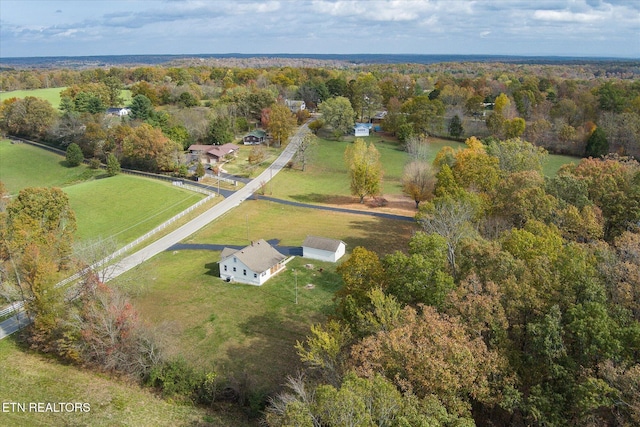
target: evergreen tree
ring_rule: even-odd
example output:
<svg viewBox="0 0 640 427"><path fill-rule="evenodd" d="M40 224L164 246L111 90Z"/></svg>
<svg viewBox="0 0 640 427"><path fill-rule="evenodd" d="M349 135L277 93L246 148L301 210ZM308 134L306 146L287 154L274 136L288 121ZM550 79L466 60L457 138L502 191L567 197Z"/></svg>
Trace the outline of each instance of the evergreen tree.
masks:
<svg viewBox="0 0 640 427"><path fill-rule="evenodd" d="M460 117L456 114L451 120L449 124L448 130L450 135L453 137L458 138L463 135L464 129Z"/></svg>
<svg viewBox="0 0 640 427"><path fill-rule="evenodd" d="M113 153L110 153L107 157L107 165L106 169L108 176L114 176L118 174L121 170L119 161Z"/></svg>
<svg viewBox="0 0 640 427"><path fill-rule="evenodd" d="M75 143L71 143L67 148L66 153L66 161L69 167L74 167L78 166L83 162L84 158L81 148Z"/></svg>
<svg viewBox="0 0 640 427"><path fill-rule="evenodd" d="M588 139L585 151L585 157L599 157L608 154L609 149L609 145L607 140L606 135L603 129L599 127L597 127Z"/></svg>

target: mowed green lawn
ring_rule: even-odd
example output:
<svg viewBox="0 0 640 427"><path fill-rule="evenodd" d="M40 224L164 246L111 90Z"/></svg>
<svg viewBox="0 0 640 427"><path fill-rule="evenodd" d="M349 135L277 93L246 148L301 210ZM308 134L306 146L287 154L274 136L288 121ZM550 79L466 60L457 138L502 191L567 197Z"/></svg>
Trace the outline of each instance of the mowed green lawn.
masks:
<svg viewBox="0 0 640 427"><path fill-rule="evenodd" d="M15 98L24 98L28 96L36 97L43 99L47 101L56 109L58 109L60 105L60 92L67 87L60 87L56 88L49 88L26 90L20 90L0 93L0 103L6 99Z"/></svg>
<svg viewBox="0 0 640 427"><path fill-rule="evenodd" d="M43 186L55 186L62 187L89 179L93 176L102 172L92 170L83 165L73 168L68 168L64 157L40 148L23 143L13 144L8 140L0 140L0 179L11 194L17 194L21 188Z"/></svg>
<svg viewBox="0 0 640 427"><path fill-rule="evenodd" d="M66 89L66 87L61 87L57 88L50 88L27 90L20 90L0 93L0 103L6 99L14 98L23 98L30 96L40 98L49 101L53 108L58 109L61 101L60 92ZM130 90L122 90L120 96L122 97L123 101L122 105L130 105L132 99Z"/></svg>
<svg viewBox="0 0 640 427"><path fill-rule="evenodd" d="M20 189L28 187L61 187L68 194L72 208L76 214L78 229L76 236L77 241L113 236L120 243L125 243L136 239L168 219L202 199L204 195L176 187L166 182L123 174L105 179L104 171L92 170L83 165L73 168L66 167L64 157L43 149L26 144L12 144L6 139L0 142L0 179L6 186L11 194L17 194ZM104 178L96 180L96 176Z"/></svg>
<svg viewBox="0 0 640 427"><path fill-rule="evenodd" d="M202 408L175 404L157 397L150 391L124 381L109 379L104 375L87 371L71 366L64 365L24 350L17 346L13 339L0 340L0 363L2 370L0 385L0 395L3 403L48 403L71 402L88 403L90 412L67 412L27 413L9 410L0 413L0 425L21 427L65 425L70 426L90 425L95 426L229 426L241 427L246 425L241 414L233 414L215 413Z"/></svg>
<svg viewBox="0 0 640 427"><path fill-rule="evenodd" d="M238 378L245 376L251 380L253 390L272 392L279 388L287 374L294 372L300 365L294 346L297 341L303 341L312 324L322 321L334 308L333 295L342 283L335 271L336 265L297 257L287 265L287 269L260 287L223 282L218 276L219 250L186 250L166 251L150 260L139 269L116 280L124 288L135 287L135 304L147 321L164 325L171 353L182 355L196 366L211 367L221 374ZM300 246L307 235L316 235L344 240L350 250L357 246L364 246L382 254L405 248L416 227L414 222L382 219L361 215L334 213L306 208L297 208L259 200L248 200L238 207L192 236L186 243L245 245L251 240L266 239L280 239L282 245ZM296 301L296 273L298 288L298 305ZM310 263L314 268L304 267Z"/></svg>
<svg viewBox="0 0 640 427"><path fill-rule="evenodd" d="M63 188L69 197L71 206L76 215L78 228L75 239L81 241L89 239L112 237L120 243L126 243L134 240L195 203L204 197L204 195L176 187L167 182L160 181L128 175L121 174L113 177L89 181Z"/></svg>

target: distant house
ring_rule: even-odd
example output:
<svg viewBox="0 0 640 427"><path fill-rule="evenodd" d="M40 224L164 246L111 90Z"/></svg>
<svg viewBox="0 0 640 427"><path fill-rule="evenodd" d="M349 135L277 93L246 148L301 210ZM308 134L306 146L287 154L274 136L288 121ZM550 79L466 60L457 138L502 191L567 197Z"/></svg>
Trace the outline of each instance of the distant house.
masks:
<svg viewBox="0 0 640 427"><path fill-rule="evenodd" d="M225 157L229 155L236 155L240 147L234 144L228 143L220 146L212 145L205 145L195 144L190 146L188 150L192 160L199 160L203 163L208 164L214 164L219 162Z"/></svg>
<svg viewBox="0 0 640 427"><path fill-rule="evenodd" d="M121 117L129 115L131 111L131 109L127 108L118 108L112 107L114 108L108 108L106 114L108 115L117 116Z"/></svg>
<svg viewBox="0 0 640 427"><path fill-rule="evenodd" d="M285 99L284 103L291 111L291 112L295 114L299 111L305 110L306 108L305 102L301 100L291 100Z"/></svg>
<svg viewBox="0 0 640 427"><path fill-rule="evenodd" d="M267 136L266 132L260 129L256 129L243 137L243 145L257 145L262 144L265 140Z"/></svg>
<svg viewBox="0 0 640 427"><path fill-rule="evenodd" d="M371 123L378 124L383 122L386 117L387 113L387 111L379 111L378 113L377 111L373 118L371 118Z"/></svg>
<svg viewBox="0 0 640 427"><path fill-rule="evenodd" d="M340 240L314 236L308 236L302 244L303 253L303 257L324 261L335 262L341 258L345 254L346 244Z"/></svg>
<svg viewBox="0 0 640 427"><path fill-rule="evenodd" d="M370 135L370 131L372 128L372 124L370 123L357 123L354 127L354 135L357 137L369 136Z"/></svg>
<svg viewBox="0 0 640 427"><path fill-rule="evenodd" d="M242 249L238 249L224 248L221 254L221 258L219 262L220 272L220 277L228 282L237 282L260 286L273 276L284 269L286 256L280 253L267 242L261 239Z"/></svg>

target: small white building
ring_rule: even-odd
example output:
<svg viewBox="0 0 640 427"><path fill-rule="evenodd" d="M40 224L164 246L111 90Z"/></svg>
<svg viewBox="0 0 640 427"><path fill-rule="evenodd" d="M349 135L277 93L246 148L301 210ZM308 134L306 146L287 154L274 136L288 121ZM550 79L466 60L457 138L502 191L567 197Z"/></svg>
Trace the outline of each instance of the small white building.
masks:
<svg viewBox="0 0 640 427"><path fill-rule="evenodd" d="M302 111L306 109L306 105L304 101L300 100L293 100L285 99L284 104L289 108L291 112L295 114L299 111Z"/></svg>
<svg viewBox="0 0 640 427"><path fill-rule="evenodd" d="M354 127L354 135L357 137L365 137L370 135L370 131L372 127L373 126L369 123L357 123Z"/></svg>
<svg viewBox="0 0 640 427"><path fill-rule="evenodd" d="M345 254L346 244L340 240L314 236L307 236L302 245L303 253L303 257L324 261L335 262Z"/></svg>
<svg viewBox="0 0 640 427"><path fill-rule="evenodd" d="M267 242L261 239L242 249L224 248L221 254L221 258L219 262L220 272L220 277L228 282L239 282L259 286L263 284L270 278L285 268L285 262L286 256L280 253Z"/></svg>

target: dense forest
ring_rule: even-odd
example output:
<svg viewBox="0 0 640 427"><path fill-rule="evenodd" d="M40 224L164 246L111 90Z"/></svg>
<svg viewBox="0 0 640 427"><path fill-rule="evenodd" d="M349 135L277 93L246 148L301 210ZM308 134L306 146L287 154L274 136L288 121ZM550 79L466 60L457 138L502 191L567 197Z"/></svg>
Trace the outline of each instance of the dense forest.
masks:
<svg viewBox="0 0 640 427"><path fill-rule="evenodd" d="M640 82L637 65L592 63L579 65L461 64L286 67L231 67L195 65L73 70L6 70L0 73L1 90L62 87L60 110L35 97L9 98L0 107L0 128L8 134L30 137L65 148L77 143L85 158L102 160L114 155L122 165L153 171L184 173L183 150L192 143L223 144L260 125L272 133L293 117L281 114L284 99L304 100L307 109L297 114L298 124L309 119L309 110L322 112L314 127L328 127L338 139L357 121L369 121L384 111L382 130L413 148L435 134L467 142L463 150L443 149L425 169L427 190L415 219L420 226L404 251L383 255L358 246L338 268L344 286L335 296L336 310L326 323L315 325L295 348L307 368L282 379L286 389L265 402L266 423L273 426L602 426L640 425L640 162ZM77 323L60 321L63 310L42 298L32 346L71 360L142 378L154 387L177 387L199 404L211 399L211 383L178 363L159 365L150 332L138 329L133 309L94 277L82 290L86 305L76 313ZM45 271L67 268L68 240L74 221L63 195L30 192L23 193L2 212L3 260L8 262L10 253L18 254L36 284L42 271L35 268L49 250ZM109 300L116 300L122 322L122 357L105 357L99 325ZM548 151L584 157L579 163L564 165L554 177L544 177L541 164ZM34 200L52 204L59 215L36 227L27 207ZM130 114L124 118L104 115L106 108L123 106L122 89L131 90ZM408 151L413 161L422 161L419 149Z"/></svg>

